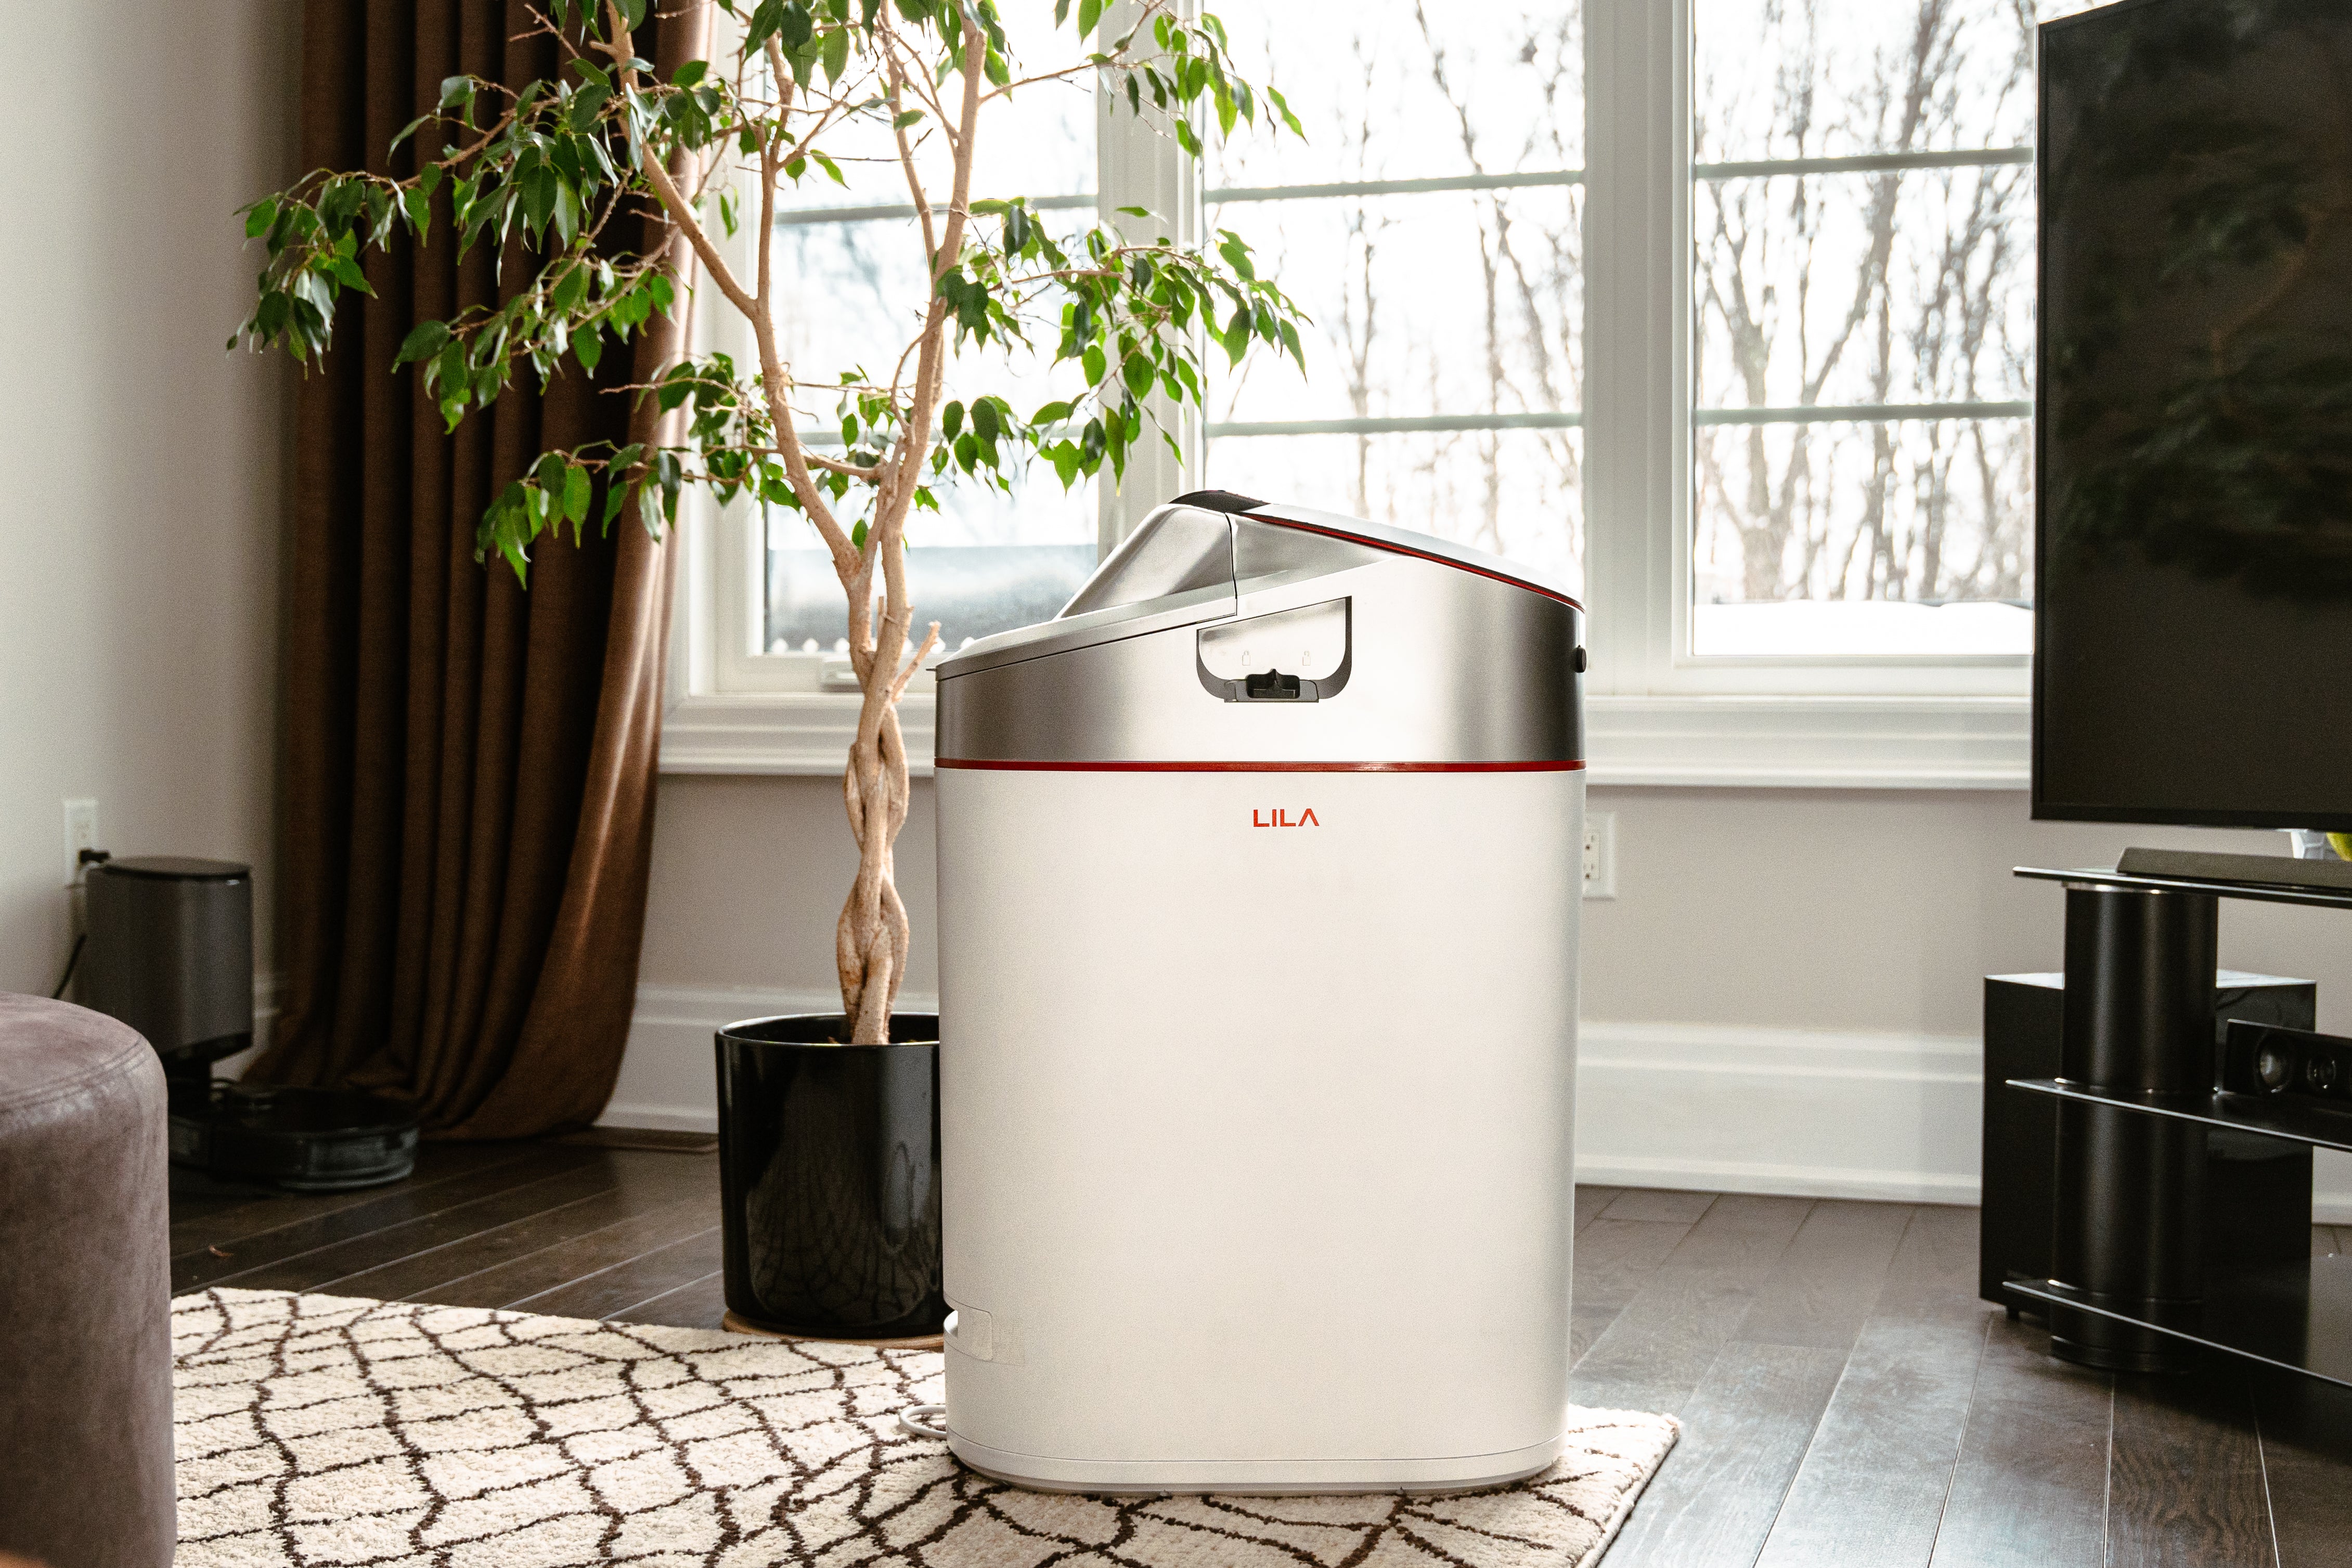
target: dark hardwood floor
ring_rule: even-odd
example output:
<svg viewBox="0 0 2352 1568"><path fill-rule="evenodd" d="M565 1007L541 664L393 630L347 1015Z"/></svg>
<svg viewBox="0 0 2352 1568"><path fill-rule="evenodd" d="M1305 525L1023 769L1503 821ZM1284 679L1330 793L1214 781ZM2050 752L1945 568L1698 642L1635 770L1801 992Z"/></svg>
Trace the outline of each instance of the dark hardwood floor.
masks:
<svg viewBox="0 0 2352 1568"><path fill-rule="evenodd" d="M1673 1411L1685 1435L1609 1554L1608 1568L1789 1568L1848 1563L1874 1568L2352 1568L2352 1392L2218 1365L2186 1380L2105 1375L2052 1361L2044 1332L1976 1300L1976 1211L1941 1207L1590 1187L1578 1191L1573 1397L1581 1405ZM175 1172L173 1286L290 1289L715 1328L721 1313L717 1159L708 1155L543 1145L429 1146L411 1181L363 1193L280 1197ZM2315 1250L2352 1249L2352 1228L2317 1227Z"/></svg>

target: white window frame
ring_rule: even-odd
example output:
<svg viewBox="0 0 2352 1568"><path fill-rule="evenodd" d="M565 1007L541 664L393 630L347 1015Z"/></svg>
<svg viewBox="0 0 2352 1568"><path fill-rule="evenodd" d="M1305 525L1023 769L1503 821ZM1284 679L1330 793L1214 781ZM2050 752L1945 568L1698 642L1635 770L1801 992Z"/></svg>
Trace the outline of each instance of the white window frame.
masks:
<svg viewBox="0 0 2352 1568"><path fill-rule="evenodd" d="M2029 661L2023 656L1818 659L1691 655L1690 0L1587 0L1585 564L1592 665L1588 680L1589 753L1594 784L2022 789L2029 772ZM755 512L687 507L663 771L838 775L854 728L856 696L818 689L821 656L755 653L765 565ZM1191 163L1129 115L1104 110L1097 117L1097 210L1118 224L1122 204L1175 213L1196 234L1202 204ZM1181 468L1157 442L1139 447L1121 493L1103 486L1097 535L1106 550L1153 504L1199 484L1194 455ZM913 771L929 773L935 699L925 678L910 688L900 711ZM1181 432L1188 455L1200 452L1198 419L1188 415Z"/></svg>

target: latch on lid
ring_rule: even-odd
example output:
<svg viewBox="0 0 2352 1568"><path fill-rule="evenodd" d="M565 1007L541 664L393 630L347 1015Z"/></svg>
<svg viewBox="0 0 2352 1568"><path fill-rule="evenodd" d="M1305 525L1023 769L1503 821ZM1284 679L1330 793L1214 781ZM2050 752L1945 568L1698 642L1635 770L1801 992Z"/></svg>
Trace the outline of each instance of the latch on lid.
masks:
<svg viewBox="0 0 2352 1568"><path fill-rule="evenodd" d="M1198 669L1204 689L1228 702L1316 701L1333 695L1345 685L1350 666L1350 600L1341 599L1202 628L1197 634Z"/></svg>

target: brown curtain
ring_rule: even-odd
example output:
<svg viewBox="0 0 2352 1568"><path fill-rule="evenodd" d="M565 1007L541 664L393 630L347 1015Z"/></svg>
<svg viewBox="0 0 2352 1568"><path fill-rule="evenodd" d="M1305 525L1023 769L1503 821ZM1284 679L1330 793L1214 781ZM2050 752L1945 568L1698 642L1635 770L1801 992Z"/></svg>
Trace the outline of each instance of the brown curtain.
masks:
<svg viewBox="0 0 2352 1568"><path fill-rule="evenodd" d="M405 246L369 265L376 299L346 305L330 356L300 383L289 616L278 949L285 984L275 1042L253 1074L275 1082L365 1085L414 1100L430 1134L452 1139L527 1136L592 1123L610 1096L628 1029L645 915L672 550L651 540L631 513L582 547L543 538L525 591L504 566L474 561L474 529L484 505L546 448L648 436L651 409L616 388L645 376L677 342L678 327L656 320L630 353L608 352L593 382L572 366L542 389L521 382L449 435L416 375L389 368L412 323L499 298L490 245L457 262L445 214L423 250ZM554 72L558 59L525 6L477 0L312 0L306 9L300 110L303 167L392 169L388 145L449 76L467 72L513 84ZM639 35L664 72L700 53L706 15L698 0ZM529 275L509 250L506 288Z"/></svg>

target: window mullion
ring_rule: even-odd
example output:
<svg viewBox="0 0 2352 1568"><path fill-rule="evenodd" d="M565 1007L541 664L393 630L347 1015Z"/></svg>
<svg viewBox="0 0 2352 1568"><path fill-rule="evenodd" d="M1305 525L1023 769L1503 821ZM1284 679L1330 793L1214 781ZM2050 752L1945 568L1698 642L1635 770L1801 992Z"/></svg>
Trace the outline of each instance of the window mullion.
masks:
<svg viewBox="0 0 2352 1568"><path fill-rule="evenodd" d="M1197 243L1201 229L1199 167L1155 120L1159 112L1147 107L1140 114L1113 102L1108 84L1098 81L1097 93L1097 215L1129 243L1150 243L1163 236L1181 246ZM1160 422L1129 447L1123 479L1106 470L1098 486L1098 546L1105 555L1155 506L1200 486L1201 422L1197 409L1178 407L1157 389L1144 400L1148 416ZM1136 26L1145 13L1139 0L1115 0L1106 7L1095 37L1116 38ZM1159 437L1161 428L1174 434L1185 456L1181 464ZM1140 206L1157 215L1142 220L1118 209ZM1197 0L1180 0L1180 11L1192 16Z"/></svg>
<svg viewBox="0 0 2352 1568"><path fill-rule="evenodd" d="M1639 693L1658 689L1669 674L1683 630L1677 591L1687 547L1688 234L1687 200L1689 0L1587 0L1587 171L1586 559L1595 693Z"/></svg>

